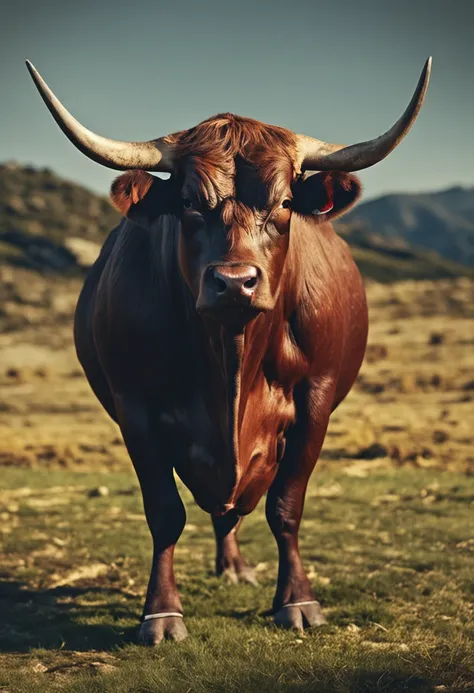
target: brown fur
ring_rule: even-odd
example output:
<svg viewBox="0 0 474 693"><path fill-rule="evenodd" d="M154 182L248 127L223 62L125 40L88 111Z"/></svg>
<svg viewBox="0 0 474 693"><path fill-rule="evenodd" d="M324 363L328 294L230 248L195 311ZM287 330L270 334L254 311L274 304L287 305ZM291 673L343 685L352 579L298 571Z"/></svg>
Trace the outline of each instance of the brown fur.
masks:
<svg viewBox="0 0 474 693"><path fill-rule="evenodd" d="M276 198L284 186L287 176L294 177L292 162L296 161L297 140L294 134L283 128L263 124L258 121L229 114L222 114L213 117L188 130L171 135L166 139L175 149L176 156L188 178L188 184L192 192L212 208L225 198L236 196L236 180L241 169L255 168L265 186L271 187L270 198Z"/></svg>

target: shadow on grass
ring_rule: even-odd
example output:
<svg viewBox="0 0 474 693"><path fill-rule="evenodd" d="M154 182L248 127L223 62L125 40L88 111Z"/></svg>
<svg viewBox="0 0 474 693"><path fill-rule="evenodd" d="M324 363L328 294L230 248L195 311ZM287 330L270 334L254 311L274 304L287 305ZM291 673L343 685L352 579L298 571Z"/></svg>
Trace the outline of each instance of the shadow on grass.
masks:
<svg viewBox="0 0 474 693"><path fill-rule="evenodd" d="M35 647L47 649L62 649L84 651L99 649L108 650L136 641L138 629L138 616L135 605L128 607L123 602L123 593L120 589L101 587L62 587L44 590L32 590L22 583L11 581L2 581L0 585L0 610L2 615L0 629L0 652L26 652ZM86 621L116 620L137 618L137 626L128 628L117 627L103 623L87 624ZM97 602L89 605L83 601L77 605L76 598L87 594L96 597Z"/></svg>
<svg viewBox="0 0 474 693"><path fill-rule="evenodd" d="M61 587L45 590L32 590L20 582L0 581L0 607L2 618L0 629L0 653L25 653L34 648L83 652L96 650L109 651L136 641L138 626L128 628L116 627L103 623L125 619L137 618L137 604L126 605L123 600L124 594L120 589L103 587ZM347 693L380 691L386 693L401 691L412 691L418 693L428 693L434 690L432 683L404 664L387 661L385 669L346 666ZM255 610L223 610L218 614L242 621L253 620L256 614ZM309 680L302 688L291 684L278 690L327 691L331 689L319 684L313 689ZM322 676L321 665L316 665L313 681L328 682L334 681L334 670L328 670L327 675ZM276 628L273 624L262 624L264 630ZM87 594L90 600L90 605L84 598ZM211 647L209 657L214 657ZM172 651L167 651L173 661Z"/></svg>
<svg viewBox="0 0 474 693"><path fill-rule="evenodd" d="M215 615L221 617L230 618L239 621L245 621L252 622L257 616L266 617L273 615L273 610L260 611L256 608L254 608L243 610L237 610L232 608L230 609L216 609Z"/></svg>
<svg viewBox="0 0 474 693"><path fill-rule="evenodd" d="M435 686L433 683L422 677L410 674L408 670L403 672L399 671L393 673L389 670L377 671L368 671L361 669L354 671L353 681L349 684L347 689L348 693L398 693L402 691L412 691L416 693L430 693L436 690Z"/></svg>

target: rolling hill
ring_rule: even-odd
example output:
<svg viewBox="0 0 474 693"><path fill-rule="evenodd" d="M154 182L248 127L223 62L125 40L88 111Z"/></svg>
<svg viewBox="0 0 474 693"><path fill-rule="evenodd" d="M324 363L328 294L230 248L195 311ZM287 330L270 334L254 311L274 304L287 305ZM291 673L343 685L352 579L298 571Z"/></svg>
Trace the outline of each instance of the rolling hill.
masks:
<svg viewBox="0 0 474 693"><path fill-rule="evenodd" d="M427 279L462 276L474 277L474 267L467 267L468 261L474 266L474 191L455 190L429 196L392 196L362 204L336 228L350 243L356 261L365 277L387 282L410 278ZM107 199L58 176L48 169L39 169L10 162L0 165L0 264L56 273L81 271L90 264L107 234L117 223L120 218ZM446 211L452 207L451 217Z"/></svg>
<svg viewBox="0 0 474 693"><path fill-rule="evenodd" d="M382 239L400 239L411 245L435 251L444 258L467 265L474 266L474 188L454 187L440 192L420 194L397 194L384 196L361 204L344 218L344 222L350 226L362 225L367 233L375 233Z"/></svg>

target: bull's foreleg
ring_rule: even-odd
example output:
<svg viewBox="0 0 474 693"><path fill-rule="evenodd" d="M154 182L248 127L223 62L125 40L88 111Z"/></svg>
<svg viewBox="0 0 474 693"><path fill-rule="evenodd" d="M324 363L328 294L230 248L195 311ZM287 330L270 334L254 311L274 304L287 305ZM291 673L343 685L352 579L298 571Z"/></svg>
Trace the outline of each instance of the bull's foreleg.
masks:
<svg viewBox="0 0 474 693"><path fill-rule="evenodd" d="M236 535L242 520L233 510L222 516L213 516L212 519L216 540L216 575L223 576L233 583L246 582L256 585L258 584L253 569L246 562L240 551Z"/></svg>
<svg viewBox="0 0 474 693"><path fill-rule="evenodd" d="M174 575L173 562L174 548L183 530L186 519L185 509L178 492L174 478L173 469L166 451L159 448L157 437L153 432L147 409L129 401L117 400L117 407L119 421L126 445L133 462L141 487L145 514L153 541L153 555L151 572L143 612L139 637L142 644L157 645L165 638L181 641L187 636L187 630L184 624L182 606Z"/></svg>
<svg viewBox="0 0 474 693"><path fill-rule="evenodd" d="M268 492L266 506L267 520L276 540L279 554L279 563L277 588L273 603L274 621L279 625L300 630L306 627L321 625L325 620L310 584L302 563L298 543L298 536L308 481L318 458L324 439L329 418L329 410L320 406L318 420L312 420L309 415L302 415L294 428L289 432L285 453L278 472ZM308 407L305 411L311 411L312 407Z"/></svg>
<svg viewBox="0 0 474 693"><path fill-rule="evenodd" d="M153 541L153 553L152 564L140 630L140 640L143 644L156 645L164 638L183 640L187 635L187 630L183 620L183 610L174 575L173 562L174 549L184 527L186 518L185 509L178 493L172 473L167 477L154 473L148 474L141 472L139 477L143 495L143 500L146 517Z"/></svg>

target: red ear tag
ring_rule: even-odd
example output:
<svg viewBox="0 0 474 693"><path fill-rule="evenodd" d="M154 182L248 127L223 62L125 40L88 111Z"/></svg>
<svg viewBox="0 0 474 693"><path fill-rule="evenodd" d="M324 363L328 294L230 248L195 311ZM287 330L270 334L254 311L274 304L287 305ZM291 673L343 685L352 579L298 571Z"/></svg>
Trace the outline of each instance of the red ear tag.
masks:
<svg viewBox="0 0 474 693"><path fill-rule="evenodd" d="M334 205L332 201L330 200L321 208L312 210L312 214L317 215L321 215L325 214L333 209Z"/></svg>
<svg viewBox="0 0 474 693"><path fill-rule="evenodd" d="M326 191L327 197L326 201L321 208L314 209L312 214L318 215L322 215L327 213L332 210L334 206L333 199L333 184L331 174L325 174L324 179L324 183Z"/></svg>

